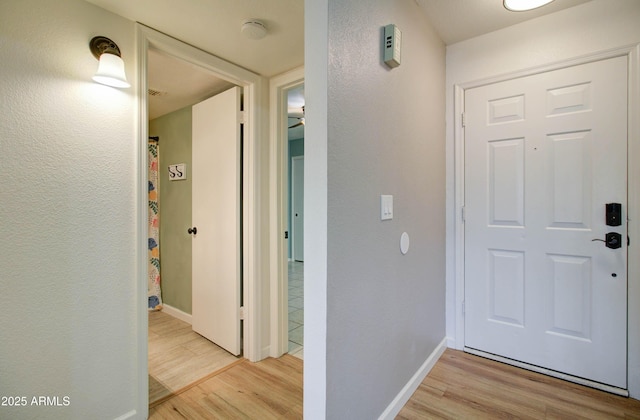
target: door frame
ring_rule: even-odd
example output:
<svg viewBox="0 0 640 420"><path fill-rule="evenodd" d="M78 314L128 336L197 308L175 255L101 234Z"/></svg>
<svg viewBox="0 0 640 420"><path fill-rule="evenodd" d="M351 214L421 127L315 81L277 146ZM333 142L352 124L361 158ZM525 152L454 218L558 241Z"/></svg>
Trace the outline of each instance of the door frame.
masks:
<svg viewBox="0 0 640 420"><path fill-rule="evenodd" d="M243 161L243 302L244 309L243 324L243 356L253 362L266 357L261 351L265 337L262 331L260 320L262 305L260 232L262 228L260 206L260 135L265 132L266 120L259 111L266 99L264 90L266 85L264 78L251 72L139 23L136 22L137 58L138 146L138 154L135 158L137 173L137 186L136 191L137 207L135 211L137 223L137 279L138 289L136 300L138 351L137 358L138 400L141 407L148 407L147 337L148 333L146 244L147 236L147 150L146 141L148 134L147 73L147 52L150 47L176 58L207 70L219 77L243 88L244 102L244 126L243 131L245 142Z"/></svg>
<svg viewBox="0 0 640 420"><path fill-rule="evenodd" d="M628 185L628 233L631 240L631 247L640 246L640 43L584 56L488 78L454 85L454 188L453 229L449 236L453 242L454 254L454 278L446 280L454 299L454 307L446 313L452 316L453 336L449 336L449 346L460 350L464 349L464 281L465 277L464 268L465 256L464 219L465 176L464 169L464 128L462 124L465 90L486 85L596 61L623 56L628 58L628 113L627 117L628 131ZM632 398L640 399L640 328L637 323L627 322L627 378L628 390ZM628 320L640 319L640 263L639 259L628 258Z"/></svg>
<svg viewBox="0 0 640 420"><path fill-rule="evenodd" d="M287 254L287 242L284 237L284 233L287 229L288 171L287 95L287 91L304 83L304 67L299 67L275 77L270 80L270 125L269 176L269 221L270 235L269 239L270 285L270 343L269 356L278 357L288 352L288 292L287 281L288 275Z"/></svg>
<svg viewBox="0 0 640 420"><path fill-rule="evenodd" d="M296 199L297 194L294 186L299 184L298 183L294 184L294 180L297 178L294 171L295 166L299 164L300 161L302 161L304 166L304 154L299 156L293 156L291 160L291 214L293 215L295 212L294 204ZM295 228L294 219L292 219L296 216L292 216L290 239L291 239L291 252L292 260L296 261L296 243L298 238L296 238L296 233L297 229ZM304 194L304 185L302 185L303 192ZM303 214L304 217L304 211Z"/></svg>

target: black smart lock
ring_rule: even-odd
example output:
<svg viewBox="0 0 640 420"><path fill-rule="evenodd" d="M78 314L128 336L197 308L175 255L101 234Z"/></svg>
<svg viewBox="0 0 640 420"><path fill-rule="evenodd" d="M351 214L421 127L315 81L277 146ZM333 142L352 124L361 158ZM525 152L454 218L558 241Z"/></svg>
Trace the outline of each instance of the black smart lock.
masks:
<svg viewBox="0 0 640 420"><path fill-rule="evenodd" d="M617 249L622 247L622 235L616 232L610 232L605 235L605 239L592 239L592 243L594 241L599 241L604 242L606 247L612 249Z"/></svg>
<svg viewBox="0 0 640 420"><path fill-rule="evenodd" d="M620 226L622 223L622 211L620 203L606 203L606 225L611 226Z"/></svg>
<svg viewBox="0 0 640 420"><path fill-rule="evenodd" d="M622 244L622 238L620 234L615 232L611 232L606 234L605 238L605 243L607 248L616 249L621 248Z"/></svg>

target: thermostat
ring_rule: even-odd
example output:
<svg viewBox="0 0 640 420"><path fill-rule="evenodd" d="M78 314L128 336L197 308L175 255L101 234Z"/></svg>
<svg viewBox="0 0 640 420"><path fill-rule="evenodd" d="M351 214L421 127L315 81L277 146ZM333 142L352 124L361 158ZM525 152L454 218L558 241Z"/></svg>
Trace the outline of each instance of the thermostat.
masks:
<svg viewBox="0 0 640 420"><path fill-rule="evenodd" d="M389 67L394 68L400 65L401 61L401 31L393 24L389 24L384 27L384 61Z"/></svg>

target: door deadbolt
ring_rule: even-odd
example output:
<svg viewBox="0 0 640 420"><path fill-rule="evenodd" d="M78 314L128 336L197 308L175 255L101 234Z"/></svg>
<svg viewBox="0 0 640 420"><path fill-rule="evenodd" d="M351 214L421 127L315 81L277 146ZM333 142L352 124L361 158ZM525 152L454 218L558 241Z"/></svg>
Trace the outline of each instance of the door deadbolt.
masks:
<svg viewBox="0 0 640 420"><path fill-rule="evenodd" d="M605 206L606 211L605 212L606 224L609 226L620 226L622 223L622 208L621 203L607 203Z"/></svg>
<svg viewBox="0 0 640 420"><path fill-rule="evenodd" d="M600 241L604 242L606 247L612 249L616 249L621 248L622 244L622 238L621 234L614 232L610 232L605 235L605 239L594 239L591 241Z"/></svg>

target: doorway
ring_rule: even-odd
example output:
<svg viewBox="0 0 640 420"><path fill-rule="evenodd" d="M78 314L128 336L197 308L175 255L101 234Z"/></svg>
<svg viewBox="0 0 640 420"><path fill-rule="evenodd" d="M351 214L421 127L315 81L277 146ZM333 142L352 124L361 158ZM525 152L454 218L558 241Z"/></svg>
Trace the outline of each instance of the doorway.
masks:
<svg viewBox="0 0 640 420"><path fill-rule="evenodd" d="M160 197L160 201L149 206L154 223L150 223L150 230L161 231L162 244L159 255L150 266L150 273L161 271L164 302L149 313L149 401L151 407L194 382L237 361L241 351L239 318L241 273L240 268L242 128L240 121L242 89L202 69L150 48L148 55L148 99L149 131L156 139L150 146L150 186L153 173L160 182L154 182L153 197Z"/></svg>
<svg viewBox="0 0 640 420"><path fill-rule="evenodd" d="M616 57L480 86L465 91L465 205L464 209L465 261L465 350L623 395L627 394L627 280L626 219L618 212L613 221L608 206L613 203L627 213L627 62L625 57ZM620 236L615 244L607 238Z"/></svg>
<svg viewBox="0 0 640 420"><path fill-rule="evenodd" d="M242 231L242 248L243 260L242 264L243 282L242 296L246 311L243 320L242 338L244 343L243 356L251 361L257 361L266 356L261 351L262 347L259 317L261 305L257 276L259 269L259 245L257 239L261 228L258 207L260 193L259 188L261 175L258 163L257 140L260 136L262 129L257 117L257 111L262 100L262 87L263 79L259 76L142 25L137 24L138 52L141 70L138 75L139 87L138 98L140 110L139 138L145 139L145 143L139 145L138 173L138 194L140 201L137 211L137 218L140 228L138 234L138 246L141 250L146 249L147 209L146 197L147 185L147 160L140 157L146 156L148 131L147 72L148 67L147 54L149 49L154 49L172 57L203 69L232 84L243 88L244 98L244 124L243 133L244 143L242 189L242 212L245 226ZM147 351L148 320L146 288L146 255L141 254L138 259L139 294L138 299L138 372L140 407L148 406L148 382Z"/></svg>
<svg viewBox="0 0 640 420"><path fill-rule="evenodd" d="M303 359L304 339L304 130L305 126L304 103L304 85L302 84L287 90L287 132L288 160L288 201L287 212L288 216L289 248L287 277L288 349L288 353Z"/></svg>
<svg viewBox="0 0 640 420"><path fill-rule="evenodd" d="M303 307L304 303L303 281L304 269L302 262L294 263L292 253L290 204L291 178L291 152L294 148L298 149L295 154L302 156L305 148L299 140L304 137L303 112L304 100L303 92L304 76L304 68L298 68L270 80L270 108L275 111L271 113L270 159L270 232L270 303L271 343L269 355L276 358L290 351L302 358L302 346L304 315ZM294 338L301 343L289 342L290 330L297 329ZM290 130L296 130L299 134L290 134ZM290 298L296 299L290 303Z"/></svg>

